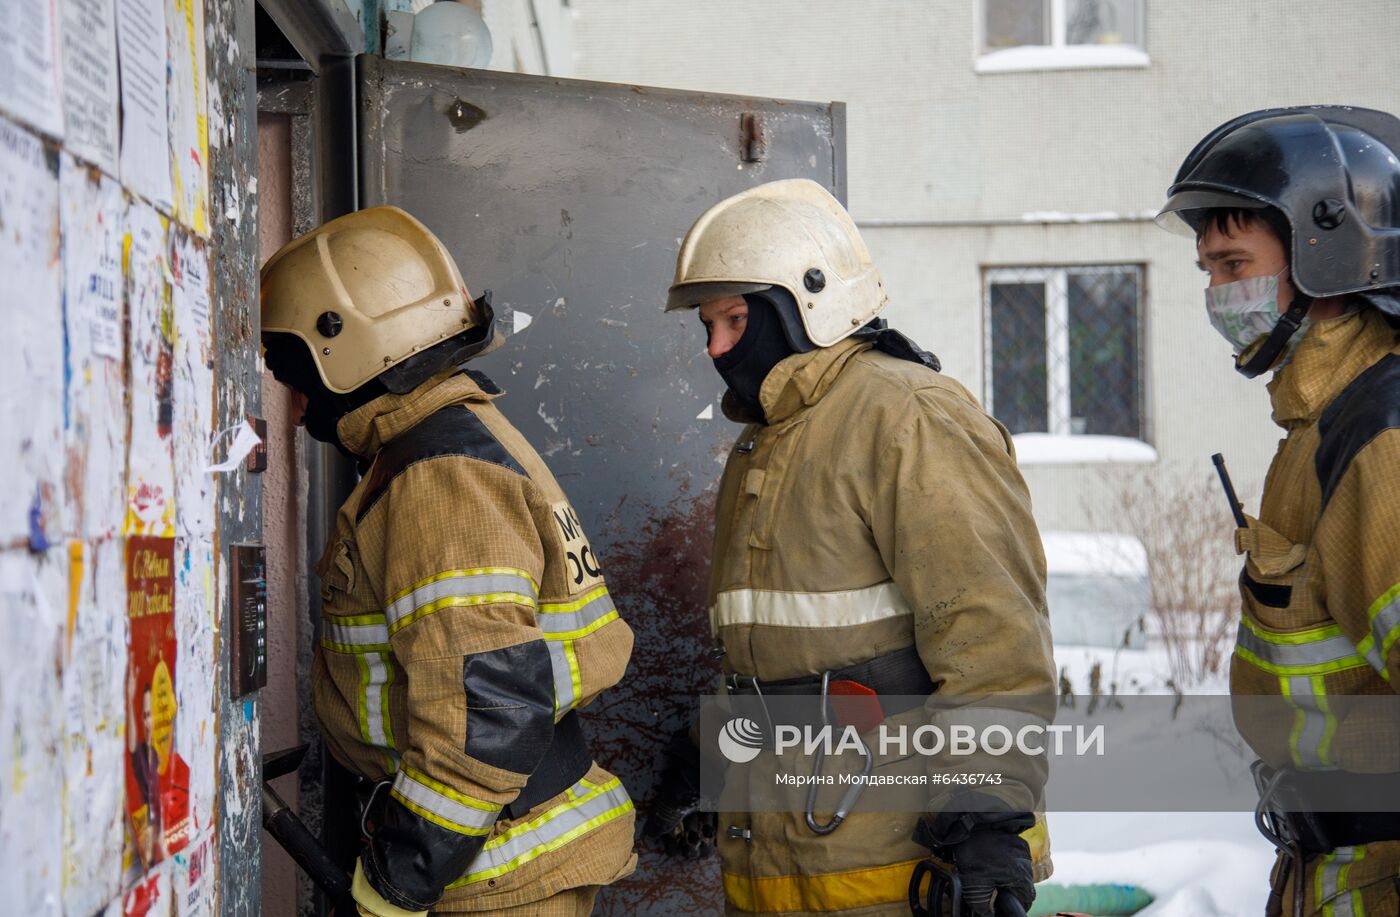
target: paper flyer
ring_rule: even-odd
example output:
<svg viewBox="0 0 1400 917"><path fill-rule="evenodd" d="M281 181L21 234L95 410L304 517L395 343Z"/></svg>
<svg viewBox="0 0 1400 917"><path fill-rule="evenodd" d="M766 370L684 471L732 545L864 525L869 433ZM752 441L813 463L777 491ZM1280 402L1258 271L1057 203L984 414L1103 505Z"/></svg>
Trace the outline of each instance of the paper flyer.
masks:
<svg viewBox="0 0 1400 917"><path fill-rule="evenodd" d="M69 152L96 165L111 176L118 175L119 135L119 94L114 0L61 0L62 26L62 81L65 128L64 146Z"/></svg>
<svg viewBox="0 0 1400 917"><path fill-rule="evenodd" d="M130 637L126 691L127 810L142 863L148 868L187 846L191 836L188 798L190 770L175 748L177 701L175 686L177 646L175 618L175 539L134 536L127 539L126 556L128 618Z"/></svg>
<svg viewBox="0 0 1400 917"><path fill-rule="evenodd" d="M0 246L0 269L6 303L24 303L24 309L7 309L4 344L0 344L0 429L7 431L0 449L0 466L6 469L5 487L0 487L0 546L44 550L63 533L63 421L64 359L57 161L49 156L38 137L0 117L0 226L4 226L5 244Z"/></svg>
<svg viewBox="0 0 1400 917"><path fill-rule="evenodd" d="M66 489L69 534L85 538L104 538L122 531L126 499L127 412L125 402L124 329L122 260L125 202L119 183L63 154L60 172L64 314L68 350L67 403L64 437L65 479L75 485Z"/></svg>
<svg viewBox="0 0 1400 917"><path fill-rule="evenodd" d="M122 181L159 208L169 209L172 204L168 131L166 26L163 0L117 0L117 27L120 73L122 128L120 164Z"/></svg>
<svg viewBox="0 0 1400 917"><path fill-rule="evenodd" d="M203 12L203 0L168 0L165 12L170 66L169 93L169 123L171 180L173 191L173 216L202 236L209 235L208 198L207 93Z"/></svg>
<svg viewBox="0 0 1400 917"><path fill-rule="evenodd" d="M0 5L0 86L5 87L0 106L44 133L62 137L64 125L60 92L58 0L4 0Z"/></svg>
<svg viewBox="0 0 1400 917"><path fill-rule="evenodd" d="M175 535L173 448L172 444L174 380L173 323L167 243L168 221L147 205L133 201L127 212L124 258L130 327L130 437L125 534Z"/></svg>
<svg viewBox="0 0 1400 917"><path fill-rule="evenodd" d="M175 225L170 232L170 263L173 280L172 295L174 321L173 440L177 528L180 536L194 538L214 535L216 516L215 500L216 480L203 470L208 461L214 418L214 386L209 263L206 250L202 242Z"/></svg>
<svg viewBox="0 0 1400 917"><path fill-rule="evenodd" d="M126 721L123 697L127 666L127 637L125 547L120 539L108 539L90 545L76 540L68 543L70 587L62 681L63 716L62 767L63 908L66 913L93 914L122 892L122 848L126 834L125 789L125 749Z"/></svg>
<svg viewBox="0 0 1400 917"><path fill-rule="evenodd" d="M61 891L62 831L54 810L63 788L58 725L64 712L56 662L61 656L65 631L64 612L70 587L67 574L67 552L61 548L41 557L25 551L0 551L0 619L25 625L8 628L0 647L0 849L6 853L3 874L4 912L14 914L55 914Z"/></svg>

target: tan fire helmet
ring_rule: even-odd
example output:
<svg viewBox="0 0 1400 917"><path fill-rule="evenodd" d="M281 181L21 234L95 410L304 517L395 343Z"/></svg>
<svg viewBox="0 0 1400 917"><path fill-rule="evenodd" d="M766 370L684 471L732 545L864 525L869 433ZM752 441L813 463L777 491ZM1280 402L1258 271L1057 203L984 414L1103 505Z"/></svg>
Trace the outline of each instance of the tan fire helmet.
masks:
<svg viewBox="0 0 1400 917"><path fill-rule="evenodd" d="M287 244L265 263L261 272L262 332L292 334L307 342L323 382L333 393L348 393L427 348L489 322L489 307L473 302L455 262L440 240L420 221L397 207L379 206L336 218Z"/></svg>
<svg viewBox="0 0 1400 917"><path fill-rule="evenodd" d="M703 214L686 234L678 255L675 279L669 291L666 312L695 307L706 301L780 286L794 296L803 329L814 346L825 347L844 339L875 317L887 300L883 284L852 218L836 198L819 184L806 178L768 182L718 202Z"/></svg>

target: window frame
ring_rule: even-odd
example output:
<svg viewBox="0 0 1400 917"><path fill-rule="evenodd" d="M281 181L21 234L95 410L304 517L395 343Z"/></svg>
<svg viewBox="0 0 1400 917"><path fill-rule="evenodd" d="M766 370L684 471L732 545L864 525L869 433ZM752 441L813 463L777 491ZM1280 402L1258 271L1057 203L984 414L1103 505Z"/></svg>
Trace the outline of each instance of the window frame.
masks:
<svg viewBox="0 0 1400 917"><path fill-rule="evenodd" d="M985 409L995 417L992 309L991 294L994 283L1045 283L1046 344L1046 434L1056 436L1084 436L1072 432L1072 422L1068 277L1070 273L1119 273L1130 270L1136 273L1137 285L1136 367L1139 428L1137 435L1126 438L1152 445L1152 423L1148 408L1150 381L1147 376L1148 299L1146 262L1138 261L1057 264L987 265L982 266L982 344L983 352L982 395Z"/></svg>
<svg viewBox="0 0 1400 917"><path fill-rule="evenodd" d="M1067 39L1068 21L1067 0L1040 0L1047 8L1050 43L1018 45L1005 48L992 48L987 45L987 0L975 0L975 29L974 68L977 73L988 73L1054 69L1114 68L1139 68L1148 66L1151 62L1147 52L1146 0L1133 0L1137 26L1136 41L1111 44L1068 44Z"/></svg>

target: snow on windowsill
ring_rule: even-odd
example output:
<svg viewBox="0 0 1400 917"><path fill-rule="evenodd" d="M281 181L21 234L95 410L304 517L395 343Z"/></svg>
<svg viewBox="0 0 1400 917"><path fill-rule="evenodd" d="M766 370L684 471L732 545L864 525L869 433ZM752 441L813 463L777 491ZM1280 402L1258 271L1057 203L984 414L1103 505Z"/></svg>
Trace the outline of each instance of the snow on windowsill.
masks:
<svg viewBox="0 0 1400 917"><path fill-rule="evenodd" d="M1038 433L1021 433L1013 436L1018 464L1024 466L1066 464L1131 463L1143 464L1156 462L1159 457L1155 448L1139 440L1124 437L1095 435L1065 435Z"/></svg>
<svg viewBox="0 0 1400 917"><path fill-rule="evenodd" d="M974 62L974 72L982 73L1014 72L1063 69L1124 68L1144 68L1150 65L1150 57L1142 49L1127 45L1074 45L1070 46L1024 46L995 51L980 55Z"/></svg>

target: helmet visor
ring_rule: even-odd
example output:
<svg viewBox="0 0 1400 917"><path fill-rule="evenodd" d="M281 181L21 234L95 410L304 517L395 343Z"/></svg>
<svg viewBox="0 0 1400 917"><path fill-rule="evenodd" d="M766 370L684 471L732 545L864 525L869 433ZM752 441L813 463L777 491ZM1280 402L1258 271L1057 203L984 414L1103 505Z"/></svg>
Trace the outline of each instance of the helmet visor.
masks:
<svg viewBox="0 0 1400 917"><path fill-rule="evenodd" d="M1158 226L1172 233L1194 239L1198 233L1203 211L1217 208L1240 209L1264 209L1271 205L1263 201L1240 194L1210 189L1184 189L1171 195L1158 213L1154 220Z"/></svg>
<svg viewBox="0 0 1400 917"><path fill-rule="evenodd" d="M771 288L773 284L756 282L697 282L677 285L670 288L665 308L666 312L698 307L701 303L713 300L763 291Z"/></svg>

